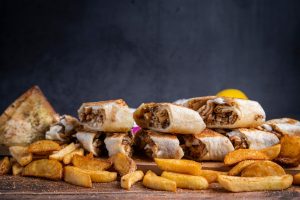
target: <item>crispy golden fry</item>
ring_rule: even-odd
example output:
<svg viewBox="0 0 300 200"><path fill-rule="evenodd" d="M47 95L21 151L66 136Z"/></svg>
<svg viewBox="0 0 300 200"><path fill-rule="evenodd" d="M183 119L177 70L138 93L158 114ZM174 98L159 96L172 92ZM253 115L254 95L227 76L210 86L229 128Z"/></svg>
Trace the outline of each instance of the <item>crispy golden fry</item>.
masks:
<svg viewBox="0 0 300 200"><path fill-rule="evenodd" d="M22 166L24 166L31 162L32 160L32 154L28 152L28 147L18 146L12 146L10 147L9 148L10 154L11 154L13 158L15 158L18 163Z"/></svg>
<svg viewBox="0 0 300 200"><path fill-rule="evenodd" d="M112 163L109 159L107 160L102 160L79 155L74 155L72 159L72 164L77 167L83 169L98 171L106 170L107 169L111 167Z"/></svg>
<svg viewBox="0 0 300 200"><path fill-rule="evenodd" d="M61 161L63 160L64 156L70 153L75 150L75 149L79 146L74 144L74 143L72 143L70 144L57 152L49 156L49 159L53 159Z"/></svg>
<svg viewBox="0 0 300 200"><path fill-rule="evenodd" d="M161 176L168 179L176 182L176 186L179 188L181 188L197 190L207 189L209 185L208 181L203 177L202 176L198 176L183 174L171 172L164 171Z"/></svg>
<svg viewBox="0 0 300 200"><path fill-rule="evenodd" d="M116 172L102 171L98 171L90 170L80 169L83 170L83 172L88 174L89 175L90 175L92 182L104 183L109 182L115 181L117 178L117 174ZM79 169L81 168L77 168Z"/></svg>
<svg viewBox="0 0 300 200"><path fill-rule="evenodd" d="M11 169L11 163L8 157L4 157L0 162L0 175L4 175L9 173Z"/></svg>
<svg viewBox="0 0 300 200"><path fill-rule="evenodd" d="M294 175L293 178L293 184L296 185L300 185L300 173L298 173Z"/></svg>
<svg viewBox="0 0 300 200"><path fill-rule="evenodd" d="M63 163L66 165L70 164L74 155L79 155L83 156L84 154L84 149L82 148L78 148L80 149L76 149L70 153L66 154L63 159Z"/></svg>
<svg viewBox="0 0 300 200"><path fill-rule="evenodd" d="M291 185L293 181L293 177L290 175L277 176L257 177L240 177L223 175L219 175L218 180L218 181L222 187L223 186L226 190L228 190L232 192L246 192L255 191L276 190L281 190L286 189L291 186Z"/></svg>
<svg viewBox="0 0 300 200"><path fill-rule="evenodd" d="M53 151L57 151L61 149L61 148L58 143L55 142L50 140L39 140L29 145L28 150L29 154L30 153L41 155L47 155L53 152Z"/></svg>
<svg viewBox="0 0 300 200"><path fill-rule="evenodd" d="M71 166L66 166L64 169L64 181L71 184L80 186L85 187L92 187L92 181L90 175L89 175L81 170L81 169Z"/></svg>
<svg viewBox="0 0 300 200"><path fill-rule="evenodd" d="M142 182L145 187L150 188L156 190L160 190L171 191L176 192L177 187L176 186L176 182L162 177L158 176L150 170L149 170L144 177Z"/></svg>
<svg viewBox="0 0 300 200"><path fill-rule="evenodd" d="M259 160L245 160L240 162L232 168L230 170L228 173L228 175L233 176L235 176L240 175L240 174L243 170L244 169L248 166L256 162L259 162Z"/></svg>
<svg viewBox="0 0 300 200"><path fill-rule="evenodd" d="M265 154L266 156L267 154L268 160L272 160L276 158L279 155L281 147L281 144L278 144L276 145L262 149L259 151Z"/></svg>
<svg viewBox="0 0 300 200"><path fill-rule="evenodd" d="M218 175L222 174L223 175L227 175L227 172L224 172L212 170L200 170L200 171L197 175L197 176L201 176L205 178L208 182L209 183L217 182L218 176Z"/></svg>
<svg viewBox="0 0 300 200"><path fill-rule="evenodd" d="M16 164L15 162L12 166L12 173L15 177L17 175L21 175L22 173L23 168L20 164L16 162Z"/></svg>
<svg viewBox="0 0 300 200"><path fill-rule="evenodd" d="M122 176L123 176L129 173L134 172L137 168L135 161L126 155L121 153L118 153L114 155L112 159L113 161L114 169Z"/></svg>
<svg viewBox="0 0 300 200"><path fill-rule="evenodd" d="M87 154L86 157L89 158L94 158L93 152L92 154L91 152Z"/></svg>
<svg viewBox="0 0 300 200"><path fill-rule="evenodd" d="M279 165L271 161L260 161L251 164L244 169L241 173L241 176L244 177L256 177L273 176L281 176L286 174L283 168Z"/></svg>
<svg viewBox="0 0 300 200"><path fill-rule="evenodd" d="M281 139L281 148L280 153L276 161L280 162L280 163L291 167L295 167L299 165L300 161L300 136L294 136L284 135Z"/></svg>
<svg viewBox="0 0 300 200"><path fill-rule="evenodd" d="M137 170L139 171L135 171L125 175L121 177L121 187L125 189L130 189L132 185L139 181L143 179L144 175L143 171Z"/></svg>
<svg viewBox="0 0 300 200"><path fill-rule="evenodd" d="M161 170L166 171L181 173L187 174L196 175L200 172L202 165L199 163L195 161L189 160L180 159L182 160L176 159L166 159L156 158L154 159L157 165Z"/></svg>
<svg viewBox="0 0 300 200"><path fill-rule="evenodd" d="M24 176L32 176L45 178L53 180L59 180L62 178L63 170L62 164L59 161L55 160L42 159L40 160L36 160L24 167L22 174Z"/></svg>
<svg viewBox="0 0 300 200"><path fill-rule="evenodd" d="M233 165L240 162L244 160L267 160L268 158L268 156L261 152L257 150L247 149L239 149L234 151L233 151L229 153L225 156L224 163L225 165L230 166L228 165Z"/></svg>

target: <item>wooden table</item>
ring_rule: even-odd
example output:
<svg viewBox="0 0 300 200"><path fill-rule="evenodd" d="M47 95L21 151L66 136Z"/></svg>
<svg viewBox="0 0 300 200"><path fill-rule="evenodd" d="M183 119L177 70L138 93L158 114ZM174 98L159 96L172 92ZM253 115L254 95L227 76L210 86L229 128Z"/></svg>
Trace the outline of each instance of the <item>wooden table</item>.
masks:
<svg viewBox="0 0 300 200"><path fill-rule="evenodd" d="M189 199L216 199L214 198L223 199L264 199L268 198L273 199L300 199L300 187L295 187L295 186L283 191L254 192L238 193L231 193L224 190L216 183L210 185L210 189L206 190L198 191L178 189L177 193L151 190L144 187L139 183L133 186L133 188L129 191L121 189L119 182L116 181L111 183L94 183L92 188L85 188L68 184L62 181L51 181L42 179L16 176L0 176L0 199L77 199L132 199L130 200L141 199L145 200L150 199L172 199L176 198Z"/></svg>

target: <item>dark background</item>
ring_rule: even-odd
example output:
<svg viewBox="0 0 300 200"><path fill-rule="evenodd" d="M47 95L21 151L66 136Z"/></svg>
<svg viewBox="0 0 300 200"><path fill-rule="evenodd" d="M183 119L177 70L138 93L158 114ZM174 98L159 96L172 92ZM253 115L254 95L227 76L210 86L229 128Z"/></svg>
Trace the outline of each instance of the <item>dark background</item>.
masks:
<svg viewBox="0 0 300 200"><path fill-rule="evenodd" d="M300 118L300 0L203 0L187 1L173 0L149 0L131 1L125 0L115 1L111 0L103 1L43 1L15 1L9 0L0 2L1 27L0 34L1 49L0 56L0 113L24 91L35 84L39 85L55 108L60 113L74 114L82 102L124 98L132 108L143 102L154 101L173 101L177 99L214 94L225 88L237 88L242 90L252 99L259 101L265 109L268 118L287 116Z"/></svg>

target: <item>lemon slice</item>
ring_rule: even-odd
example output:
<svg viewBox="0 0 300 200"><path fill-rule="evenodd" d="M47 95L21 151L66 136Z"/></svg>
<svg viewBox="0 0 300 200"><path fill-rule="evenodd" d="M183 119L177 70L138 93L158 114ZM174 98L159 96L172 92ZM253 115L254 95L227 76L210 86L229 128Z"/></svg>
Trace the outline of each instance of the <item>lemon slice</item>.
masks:
<svg viewBox="0 0 300 200"><path fill-rule="evenodd" d="M217 93L216 96L223 97L228 97L237 98L244 99L248 99L248 98L245 94L245 93L240 90L236 89L227 89L223 90Z"/></svg>

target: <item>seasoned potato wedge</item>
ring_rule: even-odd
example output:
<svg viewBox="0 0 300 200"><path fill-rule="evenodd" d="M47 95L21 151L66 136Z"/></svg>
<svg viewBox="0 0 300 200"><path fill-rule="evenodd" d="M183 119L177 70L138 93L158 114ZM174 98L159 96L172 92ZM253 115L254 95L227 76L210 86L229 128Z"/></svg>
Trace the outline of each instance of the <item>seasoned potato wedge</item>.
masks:
<svg viewBox="0 0 300 200"><path fill-rule="evenodd" d="M72 164L76 167L83 169L98 171L105 170L111 167L112 165L112 164L111 160L102 160L94 158L87 157L85 156L77 155L75 154L72 159Z"/></svg>
<svg viewBox="0 0 300 200"><path fill-rule="evenodd" d="M280 153L277 159L275 160L277 161L284 165L290 166L291 167L295 167L299 165L300 161L300 136L294 136L284 135L281 139L281 148Z"/></svg>
<svg viewBox="0 0 300 200"><path fill-rule="evenodd" d="M277 158L280 153L281 148L281 144L279 144L269 147L259 150L261 152L265 154L266 156L267 154L268 160L272 160L276 158Z"/></svg>
<svg viewBox="0 0 300 200"><path fill-rule="evenodd" d="M61 148L59 144L51 140L40 140L33 143L28 146L28 152L31 153L41 155L47 155L53 152L53 151L57 151Z"/></svg>
<svg viewBox="0 0 300 200"><path fill-rule="evenodd" d="M144 177L142 182L145 187L156 190L160 190L171 191L176 192L177 187L176 186L176 182L162 177L158 176L153 172L150 170L149 170Z"/></svg>
<svg viewBox="0 0 300 200"><path fill-rule="evenodd" d="M208 182L209 183L217 182L218 176L218 175L222 174L223 175L227 175L227 172L224 172L212 170L204 170L202 169L197 175L197 176L201 176L205 178Z"/></svg>
<svg viewBox="0 0 300 200"><path fill-rule="evenodd" d="M70 164L74 155L79 155L83 156L84 154L84 149L82 148L78 148L80 149L75 149L75 150L65 155L63 159L63 163L66 165Z"/></svg>
<svg viewBox="0 0 300 200"><path fill-rule="evenodd" d="M32 154L28 152L28 147L18 146L13 146L9 147L9 149L10 153L15 160L22 166L24 166L31 162L32 160Z"/></svg>
<svg viewBox="0 0 300 200"><path fill-rule="evenodd" d="M293 178L293 184L296 185L300 185L300 173L298 173L294 175Z"/></svg>
<svg viewBox="0 0 300 200"><path fill-rule="evenodd" d="M240 175L241 172L248 166L256 162L259 162L259 160L245 160L240 162L232 168L230 170L228 173L228 175L235 176Z"/></svg>
<svg viewBox="0 0 300 200"><path fill-rule="evenodd" d="M9 173L11 169L11 163L8 157L4 157L0 162L0 175L4 175Z"/></svg>
<svg viewBox="0 0 300 200"><path fill-rule="evenodd" d="M135 171L127 174L121 177L121 187L125 189L130 189L132 185L139 181L143 179L144 175L143 171L137 170L139 171Z"/></svg>
<svg viewBox="0 0 300 200"><path fill-rule="evenodd" d="M241 173L241 176L244 177L256 177L273 176L281 176L286 174L283 168L279 165L271 161L260 161L251 164L244 169Z"/></svg>
<svg viewBox="0 0 300 200"><path fill-rule="evenodd" d="M168 159L154 158L155 162L160 169L164 171L167 171L181 173L187 174L196 175L200 172L202 165L199 163L195 161L189 160L180 159L182 160L176 159Z"/></svg>
<svg viewBox="0 0 300 200"><path fill-rule="evenodd" d="M161 176L162 177L163 177L176 182L176 186L179 188L181 188L197 190L207 189L209 185L208 181L203 177L202 176L198 176L183 174L171 172L164 171Z"/></svg>
<svg viewBox="0 0 300 200"><path fill-rule="evenodd" d="M246 192L255 191L276 190L281 190L286 189L291 186L291 185L293 181L293 177L290 175L277 176L257 177L240 177L223 175L219 175L218 177L218 181L222 187L232 192Z"/></svg>
<svg viewBox="0 0 300 200"><path fill-rule="evenodd" d="M23 170L23 167L18 163L14 163L12 166L12 173L14 176L19 175L21 175Z"/></svg>
<svg viewBox="0 0 300 200"><path fill-rule="evenodd" d="M224 163L225 165L230 166L228 165L233 165L240 162L244 160L267 160L268 158L268 156L261 152L257 150L247 149L239 149L234 151L233 151L229 153L225 156Z"/></svg>
<svg viewBox="0 0 300 200"><path fill-rule="evenodd" d="M126 155L121 153L117 153L112 157L114 169L122 176L123 176L129 173L134 172L137 168L135 161Z"/></svg>
<svg viewBox="0 0 300 200"><path fill-rule="evenodd" d="M49 159L53 159L61 161L63 160L64 156L70 153L76 149L77 147L78 149L78 145L76 145L73 143L72 143L68 145L62 149L49 156Z"/></svg>
<svg viewBox="0 0 300 200"><path fill-rule="evenodd" d="M78 168L79 169L81 170L85 173L89 175L90 175L92 182L104 183L109 182L115 181L117 178L117 174L116 172L102 171L98 171L82 169Z"/></svg>
<svg viewBox="0 0 300 200"><path fill-rule="evenodd" d="M24 168L22 174L24 176L32 176L45 178L53 180L59 180L62 178L63 170L62 164L58 161L56 160L40 159L42 160L37 160L33 161L26 166Z"/></svg>
<svg viewBox="0 0 300 200"><path fill-rule="evenodd" d="M71 166L66 166L64 169L64 181L71 184L80 186L85 187L92 187L92 181L90 175L87 175L89 174L83 172L81 169Z"/></svg>

